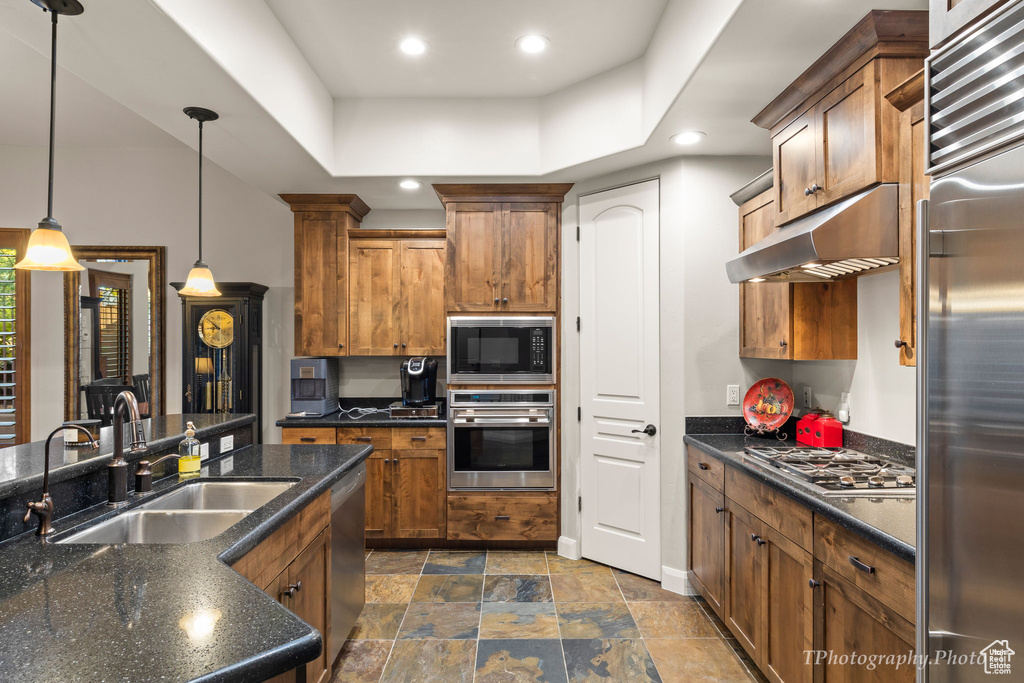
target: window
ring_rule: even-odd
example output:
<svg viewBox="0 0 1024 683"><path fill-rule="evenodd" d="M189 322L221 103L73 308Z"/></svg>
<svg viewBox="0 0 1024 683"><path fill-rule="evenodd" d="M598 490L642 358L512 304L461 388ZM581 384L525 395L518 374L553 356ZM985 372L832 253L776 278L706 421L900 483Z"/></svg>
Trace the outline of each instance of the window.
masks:
<svg viewBox="0 0 1024 683"><path fill-rule="evenodd" d="M99 306L99 370L102 378L119 378L124 385L131 385L131 355L132 341L130 316L132 289L132 277L127 274L89 269L88 273L91 293L100 299Z"/></svg>
<svg viewBox="0 0 1024 683"><path fill-rule="evenodd" d="M30 440L30 388L28 355L29 343L29 293L30 273L26 271L16 271L13 266L21 257L27 241L29 229L0 228L0 446L24 443Z"/></svg>

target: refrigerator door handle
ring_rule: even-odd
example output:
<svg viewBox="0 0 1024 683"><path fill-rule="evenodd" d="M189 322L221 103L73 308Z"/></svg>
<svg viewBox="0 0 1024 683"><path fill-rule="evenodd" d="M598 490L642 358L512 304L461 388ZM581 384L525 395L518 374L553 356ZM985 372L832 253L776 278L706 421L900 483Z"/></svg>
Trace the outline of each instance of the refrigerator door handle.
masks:
<svg viewBox="0 0 1024 683"><path fill-rule="evenodd" d="M916 580L916 652L918 656L926 656L930 653L928 611L927 499L928 495L927 458L928 444L927 385L928 363L928 324L930 299L929 260L932 255L933 244L929 223L929 199L918 200L916 208L916 302L916 351L917 355L916 372L917 387L916 424L917 447L916 470L917 475ZM917 667L916 683L928 683L928 667ZM935 240L937 247L941 248L941 240Z"/></svg>

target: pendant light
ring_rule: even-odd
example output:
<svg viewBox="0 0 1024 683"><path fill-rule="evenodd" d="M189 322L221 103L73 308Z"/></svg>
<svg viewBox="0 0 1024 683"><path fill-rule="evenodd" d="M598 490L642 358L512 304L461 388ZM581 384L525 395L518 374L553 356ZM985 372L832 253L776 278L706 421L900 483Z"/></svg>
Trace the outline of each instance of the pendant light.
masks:
<svg viewBox="0 0 1024 683"><path fill-rule="evenodd" d="M221 292L217 289L210 269L202 259L202 174L203 152L203 123L218 119L219 115L211 110L199 107L187 107L183 110L186 115L199 122L199 189L198 242L198 258L189 273L185 286L179 291L179 295L212 297L221 296Z"/></svg>
<svg viewBox="0 0 1024 683"><path fill-rule="evenodd" d="M51 13L51 59L50 94L49 161L47 215L30 234L24 257L14 265L16 269L25 270L60 271L80 271L85 270L73 256L70 245L59 223L52 217L53 209L54 146L55 134L55 100L57 29L58 16L62 14L71 16L80 14L85 10L78 0L30 0L36 5Z"/></svg>

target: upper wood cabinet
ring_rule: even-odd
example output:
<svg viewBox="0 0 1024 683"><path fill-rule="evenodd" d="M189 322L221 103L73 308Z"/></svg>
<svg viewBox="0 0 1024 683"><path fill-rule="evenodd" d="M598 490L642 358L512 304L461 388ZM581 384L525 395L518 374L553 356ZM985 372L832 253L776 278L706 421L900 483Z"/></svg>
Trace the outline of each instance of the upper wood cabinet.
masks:
<svg viewBox="0 0 1024 683"><path fill-rule="evenodd" d="M845 280L835 282L807 283L765 282L740 284L740 357L798 360L832 360L857 358L857 280ZM739 211L740 251L748 248L775 231L774 190L768 190L741 205Z"/></svg>
<svg viewBox="0 0 1024 683"><path fill-rule="evenodd" d="M993 11L1004 5L1008 4L1009 0L930 0L929 6L930 26L930 43L932 48L937 48L948 42L950 39L973 26L986 17Z"/></svg>
<svg viewBox="0 0 1024 683"><path fill-rule="evenodd" d="M900 313L900 328L895 342L901 365L916 366L917 361L916 276L917 205L920 200L929 198L931 178L925 174L927 154L924 111L924 74L923 70L908 79L885 97L900 111L899 127L900 183L899 193Z"/></svg>
<svg viewBox="0 0 1024 683"><path fill-rule="evenodd" d="M558 304L560 215L562 200L572 184L496 184L492 185L434 185L435 190L445 207L448 244L446 276L448 312L556 312Z"/></svg>
<svg viewBox="0 0 1024 683"><path fill-rule="evenodd" d="M376 239L377 231L353 231L349 236L349 355L385 356L390 355L439 355L445 352L444 308L444 256L446 245L444 239L427 239L401 238Z"/></svg>
<svg viewBox="0 0 1024 683"><path fill-rule="evenodd" d="M294 214L295 312L294 355L299 356L347 356L348 291L347 280L348 251L347 230L356 228L370 209L357 195L297 194L281 194L281 198L289 204Z"/></svg>
<svg viewBox="0 0 1024 683"><path fill-rule="evenodd" d="M776 225L782 225L821 207L832 204L879 182L898 182L897 113L882 96L921 67L927 50L927 13L910 11L872 11L752 120L772 133Z"/></svg>

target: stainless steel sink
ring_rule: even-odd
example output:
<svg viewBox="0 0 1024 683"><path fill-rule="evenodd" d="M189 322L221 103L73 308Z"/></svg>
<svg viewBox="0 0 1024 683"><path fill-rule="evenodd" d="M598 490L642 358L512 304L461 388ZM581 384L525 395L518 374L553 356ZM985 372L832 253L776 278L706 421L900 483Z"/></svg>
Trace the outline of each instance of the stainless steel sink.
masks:
<svg viewBox="0 0 1024 683"><path fill-rule="evenodd" d="M236 482L214 481L200 481L155 498L139 507L144 510L239 510L252 511L266 504L294 485L295 482L262 482L246 481Z"/></svg>
<svg viewBox="0 0 1024 683"><path fill-rule="evenodd" d="M139 509L130 511L57 541L63 544L182 544L206 540L215 537L250 514L248 510L188 510L168 511Z"/></svg>

